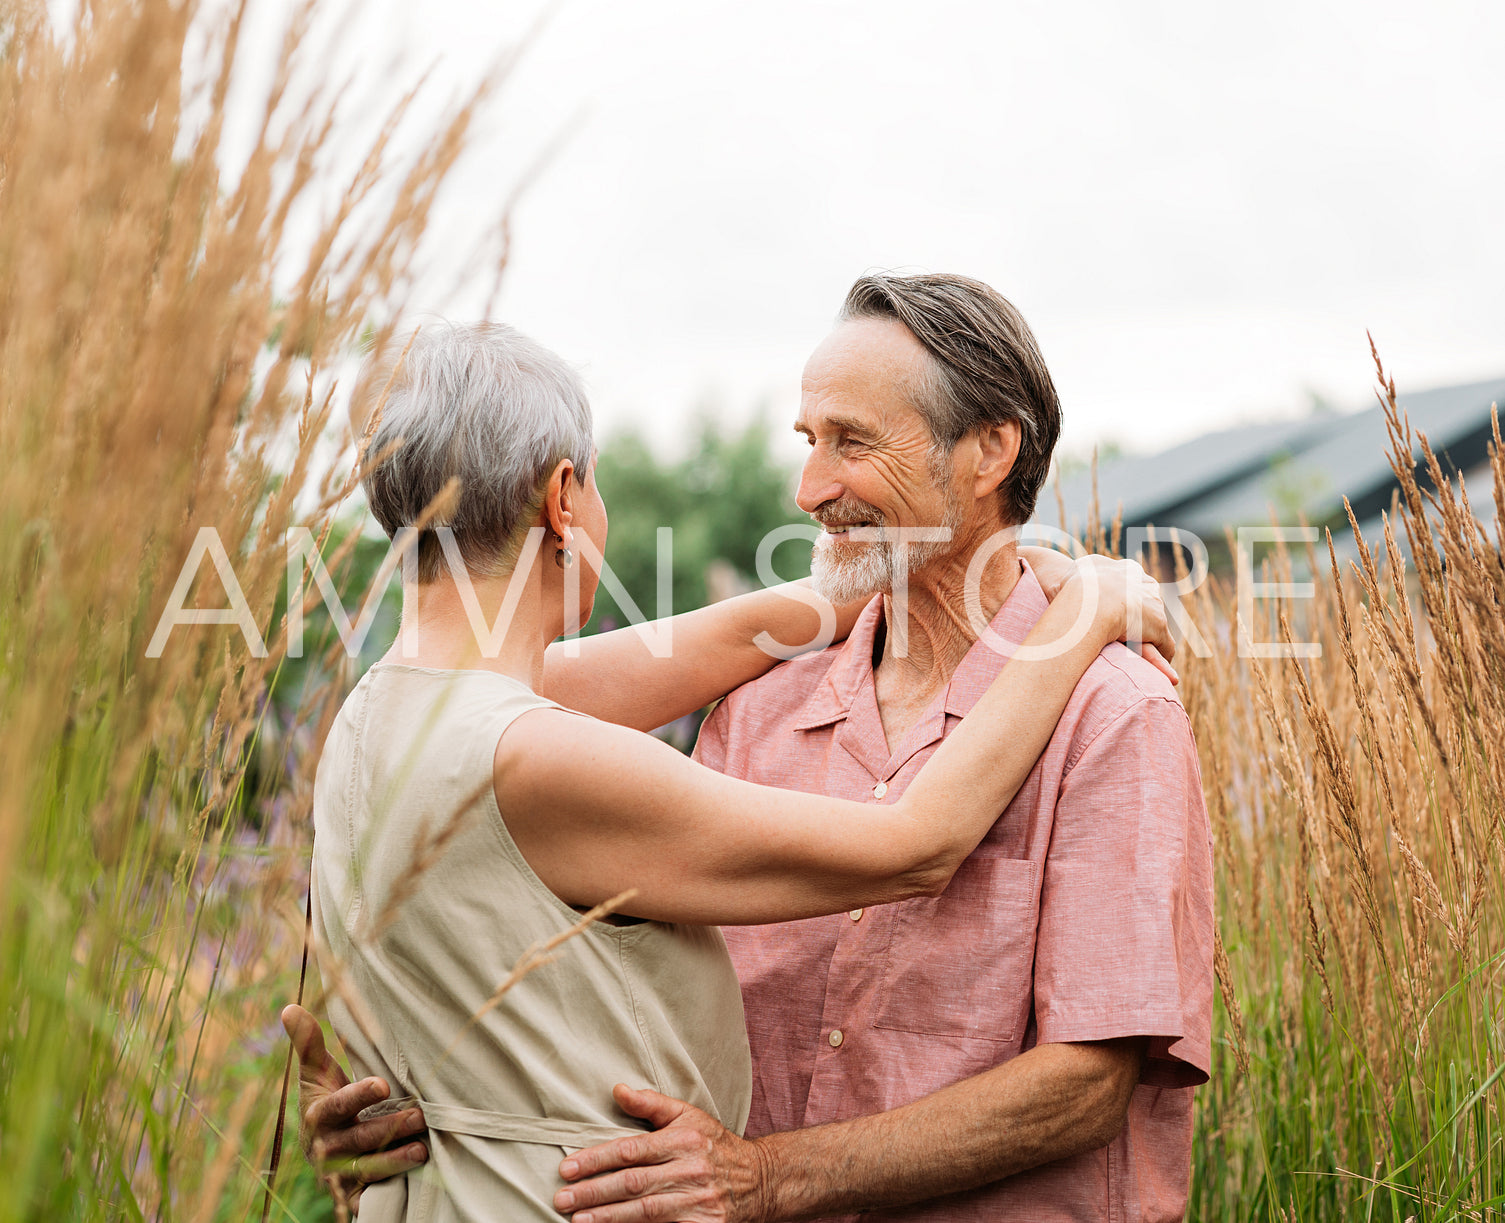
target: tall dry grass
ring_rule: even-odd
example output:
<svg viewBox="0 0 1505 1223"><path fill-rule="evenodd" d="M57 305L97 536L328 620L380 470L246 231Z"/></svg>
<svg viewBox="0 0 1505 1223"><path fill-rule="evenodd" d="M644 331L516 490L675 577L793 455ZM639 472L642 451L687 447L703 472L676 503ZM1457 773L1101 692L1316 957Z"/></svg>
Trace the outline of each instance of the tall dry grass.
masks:
<svg viewBox="0 0 1505 1223"><path fill-rule="evenodd" d="M312 751L342 689L316 683L292 726L271 726L267 696L287 644L271 613L285 573L284 529L295 523L323 530L349 487L349 465L315 461L333 411L326 371L347 357L359 329L399 309L435 196L462 147L479 95L454 106L433 130L408 132L409 157L395 153L407 99L350 163L354 130L308 49L314 0L295 13L245 169L226 179L226 98L245 73L245 1L219 15L177 0L85 0L71 29L56 31L41 4L0 0L0 585L0 1220L246 1217L268 1158L281 1049L273 1046L276 1004L292 995L298 962ZM145 649L189 548L203 527L216 528L270 649L258 658L235 627L178 629L157 661ZM226 596L206 563L198 604L222 608ZM261 761L260 792L248 785L248 766ZM332 167L356 166L328 192Z"/></svg>
<svg viewBox="0 0 1505 1223"><path fill-rule="evenodd" d="M1219 896L1219 1050L1212 1083L1200 1090L1192 1217L1203 1220L1476 1220L1500 1217L1505 1200L1502 986L1505 974L1505 575L1505 456L1496 424L1491 491L1492 533L1475 520L1465 491L1409 427L1394 387L1379 371L1400 503L1383 540L1359 540L1359 560L1341 564L1326 547L1274 558L1275 577L1309 565L1318 580L1300 632L1278 618L1264 637L1318 641L1322 657L1308 661L1241 659L1225 629L1236 620L1232 588L1214 581L1197 593L1196 618L1203 627L1226 626L1215 654L1184 666L1183 695L1196 731L1214 836Z"/></svg>

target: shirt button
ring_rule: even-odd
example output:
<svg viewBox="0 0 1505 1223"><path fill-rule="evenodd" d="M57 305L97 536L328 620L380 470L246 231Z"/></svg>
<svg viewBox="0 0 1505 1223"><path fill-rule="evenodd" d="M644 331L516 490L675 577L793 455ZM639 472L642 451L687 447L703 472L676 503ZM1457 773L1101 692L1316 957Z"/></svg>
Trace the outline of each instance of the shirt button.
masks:
<svg viewBox="0 0 1505 1223"><path fill-rule="evenodd" d="M854 922L860 921L863 915L864 910L861 908L857 908L850 911L849 914L850 919Z"/></svg>
<svg viewBox="0 0 1505 1223"><path fill-rule="evenodd" d="M841 1029L833 1029L830 1033L828 1038L830 1044L833 1048L841 1045L844 1038Z"/></svg>
<svg viewBox="0 0 1505 1223"><path fill-rule="evenodd" d="M886 795L888 788L885 782L880 781L873 789L873 797L881 799Z"/></svg>

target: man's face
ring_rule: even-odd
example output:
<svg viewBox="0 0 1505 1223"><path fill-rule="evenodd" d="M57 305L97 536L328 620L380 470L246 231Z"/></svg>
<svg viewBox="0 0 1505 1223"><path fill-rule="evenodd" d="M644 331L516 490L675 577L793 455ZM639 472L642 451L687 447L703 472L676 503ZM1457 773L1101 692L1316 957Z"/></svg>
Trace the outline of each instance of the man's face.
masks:
<svg viewBox="0 0 1505 1223"><path fill-rule="evenodd" d="M890 320L860 319L842 322L815 351L804 369L801 405L795 426L810 442L796 502L824 527L816 546L812 568L816 589L838 603L885 591L954 546L947 542L908 542L905 573L899 574L900 556L891 534L894 528L947 527L955 532L967 511L950 477L950 465L934 470L932 436L912 401L930 365L930 356L903 324ZM887 537L861 543L849 537L850 527L878 528Z"/></svg>

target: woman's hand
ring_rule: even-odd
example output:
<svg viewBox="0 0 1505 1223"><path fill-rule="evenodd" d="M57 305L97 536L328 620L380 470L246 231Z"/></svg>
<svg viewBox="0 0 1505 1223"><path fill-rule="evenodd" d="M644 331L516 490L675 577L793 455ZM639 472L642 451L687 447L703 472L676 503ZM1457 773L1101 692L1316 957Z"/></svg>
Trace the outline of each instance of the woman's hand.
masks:
<svg viewBox="0 0 1505 1223"><path fill-rule="evenodd" d="M1061 589L1076 571L1076 561L1071 557L1053 548L1020 544L1016 547L1018 556L1027 563L1041 586L1047 600L1053 601Z"/></svg>
<svg viewBox="0 0 1505 1223"><path fill-rule="evenodd" d="M1169 661L1175 654L1175 643L1169 632L1168 617L1158 582L1136 562L1092 554L1074 560L1052 549L1021 546L1018 553L1028 562L1048 599L1052 601L1062 595L1095 601L1093 624L1105 643L1117 640L1143 642L1143 656L1177 685L1180 679Z"/></svg>

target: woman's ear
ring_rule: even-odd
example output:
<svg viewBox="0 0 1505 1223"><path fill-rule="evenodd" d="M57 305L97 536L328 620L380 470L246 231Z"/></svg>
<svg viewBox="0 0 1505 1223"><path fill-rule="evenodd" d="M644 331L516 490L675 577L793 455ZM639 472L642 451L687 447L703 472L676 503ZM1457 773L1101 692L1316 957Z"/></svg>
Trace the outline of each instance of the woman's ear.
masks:
<svg viewBox="0 0 1505 1223"><path fill-rule="evenodd" d="M974 479L974 495L981 499L996 491L1008 476L1017 459L1022 439L1021 427L1017 421L1010 420L982 427L977 436L979 457Z"/></svg>
<svg viewBox="0 0 1505 1223"><path fill-rule="evenodd" d="M550 474L545 490L540 524L562 542L562 546L569 546L573 537L572 527L574 516L574 496L578 487L574 478L574 463L567 458L560 461Z"/></svg>

